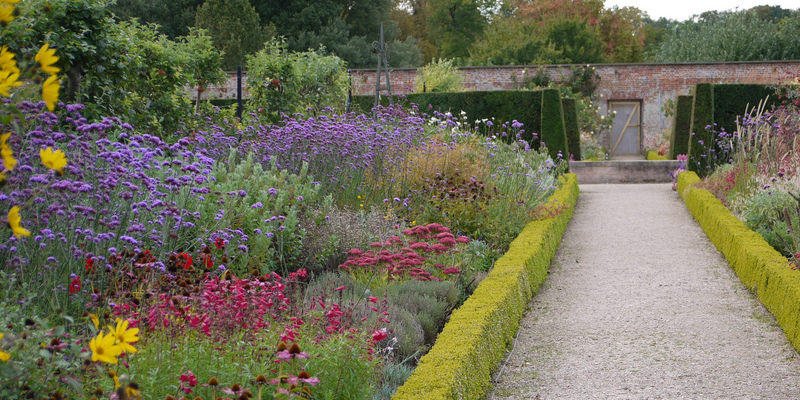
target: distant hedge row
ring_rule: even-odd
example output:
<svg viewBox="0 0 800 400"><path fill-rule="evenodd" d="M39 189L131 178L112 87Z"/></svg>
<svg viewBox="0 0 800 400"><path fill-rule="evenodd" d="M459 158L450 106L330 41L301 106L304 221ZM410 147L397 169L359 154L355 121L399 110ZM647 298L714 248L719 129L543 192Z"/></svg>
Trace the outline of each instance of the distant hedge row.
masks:
<svg viewBox="0 0 800 400"><path fill-rule="evenodd" d="M778 101L774 89L764 85L750 84L720 84L702 83L695 86L693 96L679 96L673 125L672 142L670 158L675 159L678 154L685 154L689 156L688 169L702 177L713 171L714 157L723 157L716 143L717 135L723 131L730 133L737 129L737 118L766 99L768 109Z"/></svg>
<svg viewBox="0 0 800 400"><path fill-rule="evenodd" d="M550 155L555 160L559 155L569 161L569 154L574 154L573 158L580 161L579 142L579 135L572 133L573 140L572 146L568 146L567 123L577 126L577 115L573 105L570 112L575 114L566 117L559 92L555 89L544 89L535 91L482 91L435 93L417 93L394 97L394 103L416 104L421 112L431 114L435 111L442 113L449 112L455 115L465 112L469 121L494 118L495 126L515 120L523 124L523 132L520 138L530 143L535 150L544 142ZM354 111L370 112L374 104L374 96L353 96L352 107ZM381 104L385 106L389 104L389 97L381 97Z"/></svg>

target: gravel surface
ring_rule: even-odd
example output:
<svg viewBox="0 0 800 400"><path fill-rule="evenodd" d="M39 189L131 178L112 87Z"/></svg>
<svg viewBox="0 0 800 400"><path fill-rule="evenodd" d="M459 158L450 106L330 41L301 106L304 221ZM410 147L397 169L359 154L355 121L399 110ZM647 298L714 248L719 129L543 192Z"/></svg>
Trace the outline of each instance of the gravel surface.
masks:
<svg viewBox="0 0 800 400"><path fill-rule="evenodd" d="M551 267L549 277L522 320L518 337L510 356L498 372L497 384L485 399L800 399L800 358L788 342L772 316L739 281L724 259L715 249L669 184L640 185L583 185L573 219L569 224Z"/></svg>

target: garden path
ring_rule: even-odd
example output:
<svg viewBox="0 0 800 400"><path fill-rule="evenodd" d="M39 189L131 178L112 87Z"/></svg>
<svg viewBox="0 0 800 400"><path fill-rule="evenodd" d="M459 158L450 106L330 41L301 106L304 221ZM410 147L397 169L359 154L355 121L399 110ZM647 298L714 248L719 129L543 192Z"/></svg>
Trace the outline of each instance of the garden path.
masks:
<svg viewBox="0 0 800 400"><path fill-rule="evenodd" d="M637 185L582 185L579 201L552 264L549 277L523 319L513 350L498 374L496 385L486 399L800 399L800 358L788 342L773 318L740 282L725 260L715 249L669 184L641 184Z"/></svg>

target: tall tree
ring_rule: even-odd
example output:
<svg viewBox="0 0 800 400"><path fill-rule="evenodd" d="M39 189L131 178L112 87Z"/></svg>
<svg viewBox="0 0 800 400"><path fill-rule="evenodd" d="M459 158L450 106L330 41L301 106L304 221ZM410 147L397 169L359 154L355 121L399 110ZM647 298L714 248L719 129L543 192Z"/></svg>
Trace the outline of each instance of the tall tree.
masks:
<svg viewBox="0 0 800 400"><path fill-rule="evenodd" d="M756 13L745 10L734 12L705 13L698 22L686 21L680 24L666 37L655 57L655 61L670 62L703 62L780 60L800 59L800 42L796 33L800 25L800 15L782 19L778 24L762 18Z"/></svg>
<svg viewBox="0 0 800 400"><path fill-rule="evenodd" d="M244 65L245 57L260 50L265 42L264 33L260 24L258 15L248 0L208 0L197 10L196 27L207 30L212 38L214 45L219 51L224 52L222 67L229 70L234 69L239 65Z"/></svg>
<svg viewBox="0 0 800 400"><path fill-rule="evenodd" d="M384 23L385 39L399 50L396 54L415 59L419 59L415 41L404 41L396 24L391 21L391 15L393 0L251 0L254 6L264 22L274 24L277 35L285 37L288 50L298 52L323 49L345 60L350 68L374 67L376 60L371 43L379 38L380 26Z"/></svg>
<svg viewBox="0 0 800 400"><path fill-rule="evenodd" d="M434 42L430 35L427 27L429 15L428 0L396 0L391 16L392 20L396 22L400 32L399 37L407 39L413 37L422 54L422 63L426 64L438 56L439 47Z"/></svg>
<svg viewBox="0 0 800 400"><path fill-rule="evenodd" d="M427 27L430 35L439 47L439 58L453 58L458 57L467 58L469 54L469 48L482 34L486 24L486 20L480 11L479 4L472 0L429 0L429 19Z"/></svg>
<svg viewBox="0 0 800 400"><path fill-rule="evenodd" d="M136 18L142 23L159 25L159 31L171 39L188 35L191 27L195 24L196 9L203 4L204 0L118 0L107 7L118 19L125 20Z"/></svg>

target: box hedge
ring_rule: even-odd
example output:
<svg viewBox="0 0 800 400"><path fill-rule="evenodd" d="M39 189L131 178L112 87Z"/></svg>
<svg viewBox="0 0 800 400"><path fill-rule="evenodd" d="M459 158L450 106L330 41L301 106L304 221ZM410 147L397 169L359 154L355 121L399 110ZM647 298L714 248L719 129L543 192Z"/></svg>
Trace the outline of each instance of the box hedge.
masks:
<svg viewBox="0 0 800 400"><path fill-rule="evenodd" d="M573 214L579 191L577 179L574 174L567 174L561 178L562 185L548 200L545 207L550 207L557 215L552 218L530 222L511 244L507 253L496 261L494 268L465 303L453 313L429 353L424 356L411 376L391 399L396 400L407 400L482 399L492 384L491 377L512 342L528 304L546 278L549 266L568 223Z"/></svg>
<svg viewBox="0 0 800 400"><path fill-rule="evenodd" d="M676 160L678 155L687 155L689 152L689 146L691 123L692 106L694 97L690 95L682 96L677 96L675 111L673 115L673 119L669 159Z"/></svg>
<svg viewBox="0 0 800 400"><path fill-rule="evenodd" d="M580 161L582 160L581 154L580 133L580 123L578 117L576 100L573 98L562 98L562 107L564 115L565 128L567 139L569 155L567 158L571 160Z"/></svg>
<svg viewBox="0 0 800 400"><path fill-rule="evenodd" d="M789 341L795 349L800 351L800 272L791 268L787 259L772 247L758 234L746 227L744 223L736 217L712 194L708 191L693 186L701 180L695 172L684 172L679 175L678 190L691 214L698 222L714 245L724 256L743 284L754 293L763 305L773 314Z"/></svg>
<svg viewBox="0 0 800 400"><path fill-rule="evenodd" d="M455 115L465 112L470 123L480 119L494 119L495 126L515 120L523 124L521 139L526 140L534 149L538 149L542 141L546 143L549 153L554 160L559 152L568 160L568 153L566 131L560 95L556 88L532 91L486 91L427 93L415 93L402 96L394 96L391 102L405 105L416 104L422 113L433 114L434 110L441 113L450 112ZM370 113L374 103L374 96L353 96L352 111ZM384 106L390 105L389 96L383 96L380 103Z"/></svg>
<svg viewBox="0 0 800 400"><path fill-rule="evenodd" d="M756 106L762 101L767 99L767 108L778 101L774 89L764 85L748 84L720 84L702 83L695 86L690 131L688 168L702 177L710 173L716 164L709 155L720 154L720 149L716 142L716 132L732 132L736 130L736 118Z"/></svg>

